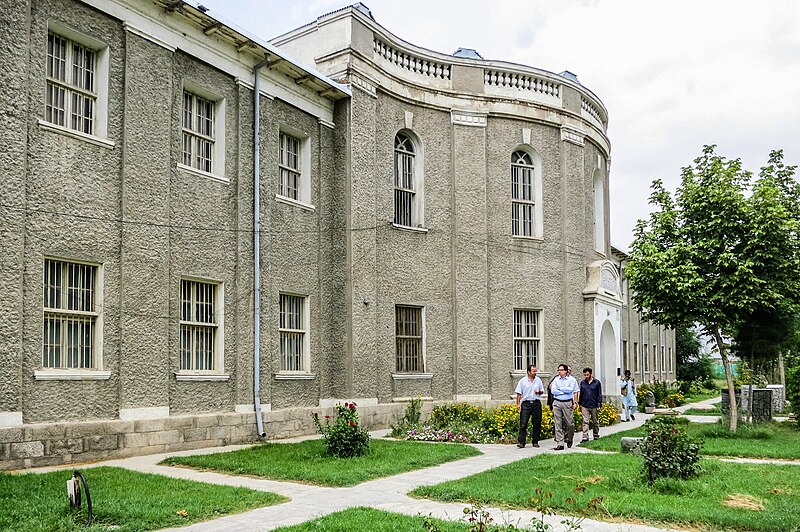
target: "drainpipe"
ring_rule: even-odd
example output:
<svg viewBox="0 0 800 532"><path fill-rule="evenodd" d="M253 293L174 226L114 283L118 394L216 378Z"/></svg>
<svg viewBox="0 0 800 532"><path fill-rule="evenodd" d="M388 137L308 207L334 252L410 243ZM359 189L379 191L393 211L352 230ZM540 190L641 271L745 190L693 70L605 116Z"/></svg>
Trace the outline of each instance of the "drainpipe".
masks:
<svg viewBox="0 0 800 532"><path fill-rule="evenodd" d="M258 436L263 437L267 436L263 426L260 398L260 317L261 311L260 266L260 90L259 75L260 69L269 63L270 59L266 58L254 66L254 260L254 382L253 386L254 392L254 403Z"/></svg>

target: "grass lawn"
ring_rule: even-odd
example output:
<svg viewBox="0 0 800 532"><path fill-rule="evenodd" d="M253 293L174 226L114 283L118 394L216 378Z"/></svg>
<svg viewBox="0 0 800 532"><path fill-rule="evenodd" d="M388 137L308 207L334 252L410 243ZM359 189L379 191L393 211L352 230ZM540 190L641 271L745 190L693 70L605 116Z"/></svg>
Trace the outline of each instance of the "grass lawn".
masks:
<svg viewBox="0 0 800 532"><path fill-rule="evenodd" d="M262 477L278 480L287 480L329 486L351 486L375 478L388 476L482 454L469 445L446 443L435 443L376 439L371 441L368 453L361 457L345 459L328 456L321 440L309 440L297 443L267 443L236 451L202 455L169 458L160 463L166 465L182 465L200 469Z"/></svg>
<svg viewBox="0 0 800 532"><path fill-rule="evenodd" d="M82 470L89 486L93 506L94 522L92 529L113 529L122 532L153 530L169 527L178 527L252 509L276 504L289 500L279 495L242 488L214 485L137 472L111 467L99 467ZM82 512L79 516L70 511L66 493L66 482L72 475L72 469L48 473L9 474L0 472L0 530L25 532L44 531L71 531L86 530L86 510L85 493ZM178 515L179 511L186 511L186 516Z"/></svg>
<svg viewBox="0 0 800 532"><path fill-rule="evenodd" d="M424 531L429 529L424 526L425 516L413 516L361 507L356 507L328 515L293 526L275 529L275 532L346 532L359 531L382 532L411 531ZM442 532L464 532L468 528L466 524L436 519L428 519Z"/></svg>
<svg viewBox="0 0 800 532"><path fill-rule="evenodd" d="M692 415L715 416L721 416L721 403L717 403L712 406L714 406L714 410L702 410L694 409L690 408L684 411L683 411L682 415Z"/></svg>
<svg viewBox="0 0 800 532"><path fill-rule="evenodd" d="M680 527L688 525L705 530L711 529L796 531L800 525L800 467L768 465L739 464L707 459L700 461L704 472L697 478L685 481L666 479L649 486L640 476L641 459L630 454L581 454L553 455L540 455L509 464L463 479L415 489L410 495L446 501L475 502L485 505L536 510L536 505L529 501L538 486L553 494L548 503L556 513L580 515L609 520L643 520L649 523ZM586 510L589 499L603 497L597 510ZM565 502L572 497L575 503Z"/></svg>
<svg viewBox="0 0 800 532"><path fill-rule="evenodd" d="M703 438L704 444L701 453L707 455L758 458L770 458L795 460L800 458L800 432L793 423L776 422L750 426L740 424L737 433L730 433L726 424L719 423L691 423L683 426L690 436ZM588 448L607 451L620 451L620 439L625 436L645 436L645 429L641 427L621 432L580 444Z"/></svg>
<svg viewBox="0 0 800 532"><path fill-rule="evenodd" d="M685 397L686 403L694 403L699 402L716 397L721 397L720 390L708 390L706 393L688 394Z"/></svg>

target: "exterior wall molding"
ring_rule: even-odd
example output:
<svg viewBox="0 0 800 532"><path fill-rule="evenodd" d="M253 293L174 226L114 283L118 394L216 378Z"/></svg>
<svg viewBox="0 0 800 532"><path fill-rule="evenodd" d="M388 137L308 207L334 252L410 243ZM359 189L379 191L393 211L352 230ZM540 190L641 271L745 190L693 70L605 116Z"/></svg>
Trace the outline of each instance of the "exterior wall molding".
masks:
<svg viewBox="0 0 800 532"><path fill-rule="evenodd" d="M38 381L65 380L80 380L84 381L93 380L108 380L111 375L111 371L95 370L69 370L47 369L34 371L34 379Z"/></svg>
<svg viewBox="0 0 800 532"><path fill-rule="evenodd" d="M561 135L561 141L565 141L582 147L586 144L584 140L586 133L585 131L579 128L565 124L560 127Z"/></svg>
<svg viewBox="0 0 800 532"><path fill-rule="evenodd" d="M365 92L373 98L377 98L377 90L378 82L369 78L357 71L351 69L350 77L351 85Z"/></svg>
<svg viewBox="0 0 800 532"><path fill-rule="evenodd" d="M335 124L334 122L320 117L318 120L319 124L330 129L335 129Z"/></svg>
<svg viewBox="0 0 800 532"><path fill-rule="evenodd" d="M379 404L377 398L345 398L341 399L337 398L319 399L319 408L332 408L339 404L342 404L346 402L350 402L354 403L359 407L376 406Z"/></svg>
<svg viewBox="0 0 800 532"><path fill-rule="evenodd" d="M451 112L451 124L476 127L486 127L488 120L487 121L488 115L485 113L476 112L472 111L452 109Z"/></svg>
<svg viewBox="0 0 800 532"><path fill-rule="evenodd" d="M454 394L454 401L459 402L479 402L488 401L492 400L491 394Z"/></svg>
<svg viewBox="0 0 800 532"><path fill-rule="evenodd" d="M119 419L127 421L134 420L139 420L156 419L169 417L170 413L170 406L160 406L158 407L147 407L120 409L119 412Z"/></svg>
<svg viewBox="0 0 800 532"><path fill-rule="evenodd" d="M434 374L430 373L416 373L412 374L398 373L392 373L392 380L432 380Z"/></svg>
<svg viewBox="0 0 800 532"><path fill-rule="evenodd" d="M19 426L23 425L23 417L22 412L17 412L9 411L7 412L0 412L0 427L12 427Z"/></svg>
<svg viewBox="0 0 800 532"><path fill-rule="evenodd" d="M155 44L173 53L175 52L177 48L135 26L126 21L122 23L125 31L138 36Z"/></svg>

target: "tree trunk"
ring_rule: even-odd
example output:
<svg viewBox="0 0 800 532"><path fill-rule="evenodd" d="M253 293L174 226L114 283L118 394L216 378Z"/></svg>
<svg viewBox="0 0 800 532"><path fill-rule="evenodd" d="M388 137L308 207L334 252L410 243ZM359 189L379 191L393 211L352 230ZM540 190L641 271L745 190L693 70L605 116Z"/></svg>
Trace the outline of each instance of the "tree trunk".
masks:
<svg viewBox="0 0 800 532"><path fill-rule="evenodd" d="M725 346L720 333L718 329L713 329L712 334L721 357L724 367L729 394L730 404L730 428L731 432L737 432L738 410L736 403L735 390L730 364Z"/></svg>
<svg viewBox="0 0 800 532"><path fill-rule="evenodd" d="M778 354L778 368L779 372L780 382L784 389L785 394L785 385L786 387L785 376L784 357L781 349Z"/></svg>

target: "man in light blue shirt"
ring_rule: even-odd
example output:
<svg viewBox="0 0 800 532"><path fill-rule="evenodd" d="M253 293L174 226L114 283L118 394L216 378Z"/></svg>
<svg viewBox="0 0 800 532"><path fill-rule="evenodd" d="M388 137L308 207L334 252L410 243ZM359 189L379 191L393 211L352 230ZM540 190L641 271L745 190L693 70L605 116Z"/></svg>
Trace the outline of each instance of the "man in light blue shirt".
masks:
<svg viewBox="0 0 800 532"><path fill-rule="evenodd" d="M559 364L558 369L558 376L550 382L550 389L554 397L553 409L556 451L564 449L564 442L569 447L573 445L574 429L573 411L577 408L579 387L575 378L567 374L569 367L565 364Z"/></svg>
<svg viewBox="0 0 800 532"><path fill-rule="evenodd" d="M533 447L539 447L539 440L541 432L542 410L541 401L541 397L544 392L543 384L541 380L537 375L537 368L530 364L527 369L527 375L521 378L517 385L515 390L516 396L516 404L517 408L520 413L520 428L517 447L524 448L526 443L528 422L532 418L532 434L531 439Z"/></svg>

